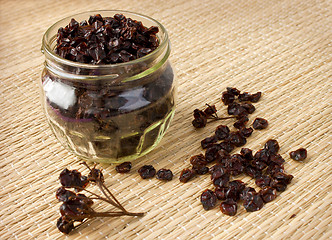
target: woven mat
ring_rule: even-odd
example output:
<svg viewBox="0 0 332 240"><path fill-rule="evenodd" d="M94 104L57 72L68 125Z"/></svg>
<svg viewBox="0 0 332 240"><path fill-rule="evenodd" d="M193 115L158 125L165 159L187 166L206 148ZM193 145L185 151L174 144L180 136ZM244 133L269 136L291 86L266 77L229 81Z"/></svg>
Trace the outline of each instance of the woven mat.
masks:
<svg viewBox="0 0 332 240"><path fill-rule="evenodd" d="M199 239L332 239L331 146L331 112L332 54L331 41L332 1L289 0L253 1L199 0L85 1L41 1L1 1L0 44L1 63L0 102L0 166L0 239ZM176 114L169 131L156 149L146 156L134 162L131 173L122 175L115 172L114 165L102 165L106 179L106 184L129 210L147 212L144 217L101 218L89 221L66 237L55 228L59 205L55 197L55 191L59 185L58 178L59 172L66 167L83 170L80 160L65 150L52 135L42 112L38 87L44 59L40 51L42 35L51 24L62 18L75 13L95 9L124 9L149 15L161 21L169 31L172 47L171 59L178 76L179 96ZM288 188L274 201L265 205L261 211L247 213L241 206L236 216L230 217L221 213L218 207L210 211L204 211L198 199L202 191L213 186L208 176L201 176L186 184L179 183L178 177L181 170L189 165L188 157L201 152L200 139L210 135L218 123L214 123L199 131L195 130L191 124L193 109L215 101L227 86L233 86L248 92L263 91L263 97L256 105L256 112L251 116L251 120L258 116L269 119L269 129L254 132L246 146L258 151L269 138L277 139L281 146L280 154L287 160L285 169L295 177ZM175 179L167 184L156 180L142 180L136 172L139 167L149 163L158 168L169 168L175 173ZM308 158L303 163L289 160L288 153L300 147L308 148ZM242 180L253 186L253 181L241 175ZM226 109L220 105L220 114L226 114ZM223 123L231 125L231 120Z"/></svg>

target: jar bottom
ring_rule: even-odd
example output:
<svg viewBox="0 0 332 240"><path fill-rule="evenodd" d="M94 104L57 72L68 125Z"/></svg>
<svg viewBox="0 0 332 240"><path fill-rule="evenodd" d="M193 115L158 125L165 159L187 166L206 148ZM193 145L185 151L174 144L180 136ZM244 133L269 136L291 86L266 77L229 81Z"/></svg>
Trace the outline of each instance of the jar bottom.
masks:
<svg viewBox="0 0 332 240"><path fill-rule="evenodd" d="M114 141L112 138L102 137L98 139L88 140L81 133L74 131L70 131L65 127L60 125L59 122L49 117L49 124L54 134L63 146L80 158L89 161L104 163L120 163L136 159L145 155L155 148L161 140L169 126L175 111L175 107L174 105L170 112L162 119L154 123L148 127L140 134L140 133L127 136L122 136L120 141ZM109 157L112 149L119 149L119 144L121 144L123 153L117 153L117 158ZM126 143L129 147L126 149ZM131 146L137 146L135 147L130 147Z"/></svg>

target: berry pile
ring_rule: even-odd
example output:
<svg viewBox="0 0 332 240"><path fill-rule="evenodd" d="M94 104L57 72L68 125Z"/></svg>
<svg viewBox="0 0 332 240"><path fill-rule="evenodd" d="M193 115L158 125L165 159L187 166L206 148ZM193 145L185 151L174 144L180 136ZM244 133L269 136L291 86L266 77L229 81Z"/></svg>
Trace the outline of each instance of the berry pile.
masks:
<svg viewBox="0 0 332 240"><path fill-rule="evenodd" d="M156 35L159 31L158 27L154 26L148 28L143 26L142 22L127 18L121 14L115 14L114 17L103 17L98 13L88 19L79 23L74 19L64 28L59 28L57 36L57 45L54 53L66 59L77 62L93 64L110 64L127 62L144 56L150 53L159 46L159 41Z"/></svg>
<svg viewBox="0 0 332 240"><path fill-rule="evenodd" d="M101 170L94 167L91 169L86 163L82 163L90 170L88 176L84 176L77 170L68 170L67 168L62 171L59 178L62 186L56 191L56 197L62 204L60 207L60 212L61 216L57 222L57 227L62 233L68 234L88 219L99 217L112 217L128 215L129 216L142 216L144 213L136 213L128 212L104 184L104 177ZM100 200L112 205L119 210L115 211L98 212L93 209L94 200ZM101 196L86 189L89 184L96 184L100 189L104 196ZM79 192L85 191L94 197L89 197ZM72 191L67 189L72 189Z"/></svg>
<svg viewBox="0 0 332 240"><path fill-rule="evenodd" d="M277 192L283 192L294 177L285 173L284 166L285 161L278 152L280 147L276 140L271 139L266 142L264 148L259 150L254 155L251 149L247 148L242 148L239 154L229 154L237 147L241 147L245 145L249 136L253 133L253 129L260 130L267 128L268 124L268 120L261 118L256 118L252 123L253 128L245 126L249 120L248 116L255 111L254 103L258 102L261 97L261 91L254 94L246 92L242 92L235 88L228 87L222 94L221 100L227 107L228 114L235 117L218 118L217 111L215 105L209 106L204 110L195 109L192 123L195 128L202 128L206 126L208 119L219 120L233 118L237 119L232 126L237 130L231 131L229 127L225 125L220 125L216 127L214 135L206 138L201 141L202 148L205 149L205 154L199 154L191 157L190 160L192 167L183 169L179 178L180 182L186 183L195 176L210 173L212 182L215 187L213 191L209 189L205 190L201 195L201 202L205 210L209 210L215 207L218 199L222 201L220 208L223 213L232 216L236 214L237 210L238 202L242 201L245 209L249 212L260 210L264 204L273 200L277 197ZM245 174L255 179L256 185L260 188L259 192L239 180L230 180L241 174ZM303 160L306 156L306 149L300 149L291 153L290 156L295 160ZM217 163L209 168L207 165L213 162Z"/></svg>

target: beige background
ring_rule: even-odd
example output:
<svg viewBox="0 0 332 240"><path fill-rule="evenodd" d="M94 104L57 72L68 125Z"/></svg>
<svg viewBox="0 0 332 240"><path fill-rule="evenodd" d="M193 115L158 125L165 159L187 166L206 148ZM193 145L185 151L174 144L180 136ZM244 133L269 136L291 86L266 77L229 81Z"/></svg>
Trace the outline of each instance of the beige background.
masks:
<svg viewBox="0 0 332 240"><path fill-rule="evenodd" d="M331 134L332 16L331 1L290 0L252 1L203 0L81 1L21 1L0 1L0 68L1 73L0 92L0 239L229 239L332 239L331 148ZM107 185L130 210L147 212L143 218L128 217L109 219L94 219L65 238L55 227L59 205L54 194L59 184L57 178L60 171L66 167L83 169L76 157L66 151L56 140L47 125L40 105L38 85L44 60L40 50L42 35L51 24L60 19L75 13L95 9L124 9L146 14L160 21L168 29L172 45L171 60L177 73L179 85L179 99L175 118L168 132L158 147L148 155L134 162L132 172L125 175L116 174L113 165L103 165ZM200 139L210 135L218 123L211 124L207 128L197 131L191 125L193 109L216 101L226 86L234 86L249 92L263 91L263 96L250 120L257 116L267 118L270 124L268 129L254 132L246 146L258 150L268 138L276 138L281 146L281 155L287 159L286 170L294 176L294 180L285 192L258 212L246 213L242 206L235 217L224 216L217 207L209 212L204 211L199 201L200 194L204 189L212 187L208 176L202 176L186 184L182 184L177 180L181 169L188 166L190 156L201 152ZM149 162L158 169L163 167L170 168L175 174L175 179L167 184L156 180L141 180L136 172L139 167ZM288 152L302 146L308 149L308 159L302 163L289 160ZM218 103L221 115L226 114L226 109ZM253 186L249 178L241 176L243 180ZM229 126L232 121L225 121Z"/></svg>

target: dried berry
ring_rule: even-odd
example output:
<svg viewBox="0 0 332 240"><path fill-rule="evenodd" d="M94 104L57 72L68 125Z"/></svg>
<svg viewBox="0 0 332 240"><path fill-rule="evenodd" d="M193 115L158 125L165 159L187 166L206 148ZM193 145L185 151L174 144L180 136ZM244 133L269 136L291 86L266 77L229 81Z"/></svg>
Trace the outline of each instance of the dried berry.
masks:
<svg viewBox="0 0 332 240"><path fill-rule="evenodd" d="M195 176L194 172L191 170L187 168L188 169L184 169L182 170L179 178L180 182L186 183L187 182L192 178Z"/></svg>
<svg viewBox="0 0 332 240"><path fill-rule="evenodd" d="M243 201L244 208L245 208L247 212L251 212L260 210L263 206L264 204L263 199L262 199L260 194L259 193L247 192L247 193L244 197L244 203Z"/></svg>
<svg viewBox="0 0 332 240"><path fill-rule="evenodd" d="M207 123L207 119L205 118L197 118L192 121L192 125L196 128L201 128L205 127Z"/></svg>
<svg viewBox="0 0 332 240"><path fill-rule="evenodd" d="M270 176L266 175L262 175L257 177L255 182L258 187L263 188L269 186L270 186L271 180L272 180Z"/></svg>
<svg viewBox="0 0 332 240"><path fill-rule="evenodd" d="M262 118L256 118L253 123L253 128L257 130L261 130L267 128L268 124L268 121Z"/></svg>
<svg viewBox="0 0 332 240"><path fill-rule="evenodd" d="M240 129L244 128L246 124L249 120L250 119L246 116L242 116L238 118L236 119L238 119L233 125L235 128Z"/></svg>
<svg viewBox="0 0 332 240"><path fill-rule="evenodd" d="M239 131L242 136L246 138L250 137L253 132L253 129L251 127L247 128L243 127L245 128L241 128Z"/></svg>
<svg viewBox="0 0 332 240"><path fill-rule="evenodd" d="M234 102L235 98L235 96L234 95L229 93L230 92L223 92L222 94L222 98L221 98L223 103L226 105L228 105Z"/></svg>
<svg viewBox="0 0 332 240"><path fill-rule="evenodd" d="M256 110L253 104L249 103L242 103L241 106L246 110L248 114L251 114Z"/></svg>
<svg viewBox="0 0 332 240"><path fill-rule="evenodd" d="M210 146L206 149L205 156L205 158L208 163L212 162L216 160L218 156L217 155L219 150L221 149L219 144L214 144Z"/></svg>
<svg viewBox="0 0 332 240"><path fill-rule="evenodd" d="M230 157L229 153L225 150L224 149L220 149L216 154L216 161L220 163L225 163L228 158Z"/></svg>
<svg viewBox="0 0 332 240"><path fill-rule="evenodd" d="M207 166L201 165L193 165L192 170L195 174L202 175L203 175L209 172L209 168Z"/></svg>
<svg viewBox="0 0 332 240"><path fill-rule="evenodd" d="M300 148L300 149L290 152L290 158L292 158L294 160L298 161L302 161L302 160L306 159L307 155L307 150L303 148Z"/></svg>
<svg viewBox="0 0 332 240"><path fill-rule="evenodd" d="M228 190L228 187L221 187L217 186L215 190L215 194L217 197L217 199L221 200L225 200L226 198L226 194Z"/></svg>
<svg viewBox="0 0 332 240"><path fill-rule="evenodd" d="M239 94L238 98L240 102L245 101L250 101L252 96L250 93L246 92Z"/></svg>
<svg viewBox="0 0 332 240"><path fill-rule="evenodd" d="M107 17L103 18L99 13L90 17L88 21L82 21L80 25L75 19L71 19L70 23L64 28L59 28L57 36L57 43L55 51L58 55L72 61L93 64L111 64L131 61L144 56L150 53L158 47L159 42L156 36L159 30L155 25L147 29L141 22L128 18L121 14L115 14L114 17Z"/></svg>
<svg viewBox="0 0 332 240"><path fill-rule="evenodd" d="M100 169L96 169L94 166L90 171L89 175L88 176L88 180L92 182L96 182L98 179L100 182L104 182L104 177L102 171Z"/></svg>
<svg viewBox="0 0 332 240"><path fill-rule="evenodd" d="M221 212L227 215L232 216L236 215L237 211L237 203L232 199L228 199L224 201L223 201L220 206Z"/></svg>
<svg viewBox="0 0 332 240"><path fill-rule="evenodd" d="M64 169L60 174L60 180L63 186L58 189L56 193L56 198L63 203L60 207L60 212L61 216L57 222L57 228L62 232L66 234L70 233L72 230L80 225L74 225L75 222L83 223L85 220L97 217L112 217L125 215L132 216L142 216L144 213L132 213L126 210L110 191L104 184L104 179L101 170L97 169L95 165L92 169L84 162L83 164L90 170L89 177L82 176L80 172L76 170L72 170ZM91 208L94 203L92 199L97 199L108 203L119 209L121 211L113 212L97 212ZM81 182L82 177L86 181L94 181L101 191L104 197L87 190L86 187L82 188L76 185L83 183ZM92 198L80 193L76 193L65 189L73 187L77 189L74 190L83 190L93 195L93 198Z"/></svg>
<svg viewBox="0 0 332 240"><path fill-rule="evenodd" d="M278 164L272 162L272 164L271 162L266 170L266 174L270 174L268 175L272 176L279 172L284 172L284 167Z"/></svg>
<svg viewBox="0 0 332 240"><path fill-rule="evenodd" d="M228 185L230 177L226 170L223 167L212 172L211 177L211 179L214 185L220 187L226 187Z"/></svg>
<svg viewBox="0 0 332 240"><path fill-rule="evenodd" d="M286 190L287 186L291 181L293 178L293 176L292 175L288 175L282 172L278 172L273 175L272 180L270 184L271 187L276 189L277 191L282 192Z"/></svg>
<svg viewBox="0 0 332 240"><path fill-rule="evenodd" d="M268 186L265 187L259 191L259 193L261 196L264 202L267 203L272 201L277 197L277 193L276 189L272 188Z"/></svg>
<svg viewBox="0 0 332 240"><path fill-rule="evenodd" d="M249 161L253 159L253 157L252 150L248 148L242 148L240 152L240 153L243 157L245 159Z"/></svg>
<svg viewBox="0 0 332 240"><path fill-rule="evenodd" d="M155 168L151 165L145 165L141 167L138 171L138 172L143 179L146 179L151 178L155 176L156 172Z"/></svg>
<svg viewBox="0 0 332 240"><path fill-rule="evenodd" d="M64 202L66 202L75 197L77 195L74 192L67 190L63 187L62 187L58 188L58 189L56 193L56 197L59 201Z"/></svg>
<svg viewBox="0 0 332 240"><path fill-rule="evenodd" d="M217 111L215 105L211 105L211 107L209 104L208 106L204 111L204 112L206 116L210 116L216 113Z"/></svg>
<svg viewBox="0 0 332 240"><path fill-rule="evenodd" d="M202 194L200 199L204 209L207 210L209 210L215 207L217 199L217 198L214 192L208 189L206 189Z"/></svg>
<svg viewBox="0 0 332 240"><path fill-rule="evenodd" d="M250 187L245 187L240 194L240 198L241 200L245 200L246 196L247 196L248 192L250 192L254 194L256 193L256 190L254 188Z"/></svg>
<svg viewBox="0 0 332 240"><path fill-rule="evenodd" d="M248 114L245 108L243 107L239 104L234 102L234 103L229 104L228 107L228 114L230 115L241 116L246 115Z"/></svg>
<svg viewBox="0 0 332 240"><path fill-rule="evenodd" d="M270 154L269 160L269 162L270 160L269 165L274 164L279 164L277 165L281 166L283 165L285 161L280 154Z"/></svg>
<svg viewBox="0 0 332 240"><path fill-rule="evenodd" d="M130 171L132 166L131 162L124 162L116 166L116 168L115 168L118 173L126 173Z"/></svg>
<svg viewBox="0 0 332 240"><path fill-rule="evenodd" d="M232 87L227 87L226 89L228 93L233 95L238 96L240 94L240 90L237 89Z"/></svg>
<svg viewBox="0 0 332 240"><path fill-rule="evenodd" d="M266 149L268 153L273 154L277 154L279 150L279 148L280 148L278 143L277 140L269 139L265 144L264 148Z"/></svg>
<svg viewBox="0 0 332 240"><path fill-rule="evenodd" d="M228 141L223 141L225 142L221 142L219 145L219 148L224 150L229 153L233 151L234 147L235 148L233 144L232 144Z"/></svg>
<svg viewBox="0 0 332 240"><path fill-rule="evenodd" d="M226 163L226 167L229 171L231 175L236 176L242 173L243 173L244 169L244 160L241 155L237 154L235 154L231 156Z"/></svg>
<svg viewBox="0 0 332 240"><path fill-rule="evenodd" d="M190 158L190 163L193 165L206 165L207 163L203 154L198 154L200 155L195 155Z"/></svg>
<svg viewBox="0 0 332 240"><path fill-rule="evenodd" d="M245 165L244 171L246 174L253 178L256 178L262 175L262 170L259 169L250 165L246 166Z"/></svg>
<svg viewBox="0 0 332 240"><path fill-rule="evenodd" d="M80 190L86 187L88 183L89 182L85 176L82 176L80 172L76 170L68 170L66 167L60 174L60 182L62 186L66 187L70 187L77 188L77 190Z"/></svg>
<svg viewBox="0 0 332 240"><path fill-rule="evenodd" d="M239 180L235 180L230 182L229 181L228 191L227 189L226 195L226 199L233 199L231 200L238 201L240 199L240 195L245 188L245 184L241 181Z"/></svg>
<svg viewBox="0 0 332 240"><path fill-rule="evenodd" d="M173 174L171 170L167 169L161 169L157 171L156 178L160 180L171 181L173 177Z"/></svg>
<svg viewBox="0 0 332 240"><path fill-rule="evenodd" d="M238 147L240 147L246 144L246 138L241 135L239 131L235 132L231 132L229 136L229 142L235 146Z"/></svg>
<svg viewBox="0 0 332 240"><path fill-rule="evenodd" d="M201 145L203 149L204 149L208 147L212 144L217 142L218 140L216 136L210 136L212 137L208 137L201 141Z"/></svg>
<svg viewBox="0 0 332 240"><path fill-rule="evenodd" d="M57 224L56 224L59 231L63 232L61 233L69 234L74 228L74 220L66 220L68 219L64 216L62 216L57 220Z"/></svg>
<svg viewBox="0 0 332 240"><path fill-rule="evenodd" d="M254 103L256 103L260 100L262 92L261 94L261 92L257 92L257 93L251 95L251 97L250 101Z"/></svg>
<svg viewBox="0 0 332 240"><path fill-rule="evenodd" d="M215 136L216 136L218 140L223 140L227 138L228 138L230 132L229 128L225 125L220 125L216 128L215 132Z"/></svg>

